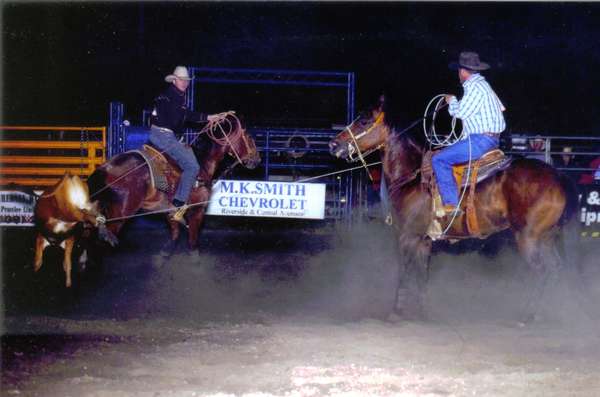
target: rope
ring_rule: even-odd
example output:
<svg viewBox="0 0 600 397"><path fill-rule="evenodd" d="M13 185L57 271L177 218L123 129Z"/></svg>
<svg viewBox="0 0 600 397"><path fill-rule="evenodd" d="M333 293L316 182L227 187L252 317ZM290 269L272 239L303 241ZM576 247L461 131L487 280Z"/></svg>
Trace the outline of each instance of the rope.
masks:
<svg viewBox="0 0 600 397"><path fill-rule="evenodd" d="M239 156L235 151L231 142L234 139L239 139L242 132L241 123L233 111L218 114L218 120L210 121L200 132L193 134L196 135L190 144L193 144L200 134L206 133L214 141L222 145L227 142L233 150L238 163L242 162ZM367 167L382 164L382 161L375 162L367 164L358 146L357 140L350 127L355 123L355 119L350 125L346 127L355 144L355 148L361 161L362 165L338 171L331 172L316 176L302 179L297 181L297 183L302 183L328 176L349 172L357 169L364 168L372 181L373 179ZM166 209L127 216L107 219L106 222L130 219L132 218L169 212L173 211L173 209ZM422 120L427 138L431 143L426 131L426 118L432 102L436 99L445 96L442 94L435 97L430 102L427 107L423 118L416 120L400 133L404 133L412 128ZM384 114L382 112L370 128L359 135L363 135L379 124L383 121ZM189 208L210 203L210 200L201 202L186 205ZM441 99L436 105L433 117L434 121L437 112L446 105L439 106ZM236 121L238 128L234 129L232 123L226 118L231 115ZM224 129L221 125L225 120L229 126L229 133L226 133ZM218 127L224 138L219 138L214 134ZM452 126L451 136L455 136L455 117ZM456 211L452 220L443 234L445 234L456 217ZM471 162L471 148L469 144L469 166ZM433 135L438 142L439 140L433 127ZM460 199L459 206L464 197L465 189ZM96 194L111 185L107 185L102 189L95 193ZM126 174L113 182L113 184L126 175ZM470 168L469 167L467 176L469 179ZM134 171L138 166L129 172Z"/></svg>
<svg viewBox="0 0 600 397"><path fill-rule="evenodd" d="M358 140L362 137L368 134L376 127L383 122L385 114L381 112L372 125L367 129L361 132L356 136L354 134L351 128L360 116L355 119L351 124L345 127L352 139L354 143L354 147L358 155L359 159L363 165L370 180L373 181L373 177L369 171L364 157L369 154L383 146L383 144L363 154L359 147ZM348 156L353 160L351 154Z"/></svg>
<svg viewBox="0 0 600 397"><path fill-rule="evenodd" d="M237 142L240 138L243 139L247 149L250 149L248 143L243 135L243 129L241 126L241 122L235 114L235 111L227 111L214 115L214 119L209 121L205 127L199 132L193 135L196 135L190 144L193 144L195 141L201 134L206 133L212 141L222 146L228 144L232 152L238 163L244 163L235 148L233 143ZM218 128L223 136L223 138L218 138L215 134ZM228 131L226 132L222 125L227 122L228 127ZM227 117L232 117L235 122L235 127L233 124Z"/></svg>
<svg viewBox="0 0 600 397"><path fill-rule="evenodd" d="M143 216L152 215L174 211L174 208L159 210L146 212L127 216L111 218L106 219L107 224L109 222L124 220ZM332 175L338 174L355 170L363 167L362 165L342 170L328 173L312 177L299 180L297 183L303 183L312 180L321 178ZM184 205L182 205L190 208L210 203L211 200L201 202ZM379 160L378 162L369 163L367 166L370 166L382 164ZM213 182L216 184L220 179ZM174 207L178 209L182 207Z"/></svg>
<svg viewBox="0 0 600 397"><path fill-rule="evenodd" d="M299 183L307 182L307 181L321 178L327 176L338 174L351 171L365 167L382 164L382 161L377 161L379 162L375 162L350 168L344 170L332 172L317 176L303 179L296 181Z"/></svg>
<svg viewBox="0 0 600 397"><path fill-rule="evenodd" d="M218 114L218 118L210 122L198 132L193 134L195 137L190 143L191 146L197 140L199 136L205 133L215 142L222 145L222 138L216 138L214 135L214 130L225 120L227 116L233 116L236 120L239 126L241 126L239 119L234 115L235 111L231 111ZM148 163L144 162L126 171L123 175L122 175L110 183L100 189L90 196L90 198L115 185L119 181L138 169L147 165ZM164 154L167 149L160 151L155 155L151 157L151 161ZM238 139L242 129L238 127L235 132ZM232 149L239 161L241 161L237 155L232 146ZM222 133L227 137L227 136L221 126ZM231 127L231 122L228 122Z"/></svg>
<svg viewBox="0 0 600 397"><path fill-rule="evenodd" d="M423 121L423 126L424 134L430 145L446 147L453 145L461 139L463 139L464 132L463 130L458 136L455 129L456 125L456 117L452 117L451 127L451 131L446 135L444 139L439 138L435 129L435 121L438 111L446 106L445 99L446 94L440 94L433 97L429 102L425 110ZM462 191L457 205L447 226L442 232L441 237L445 236L455 220L469 186L468 182ZM469 158L467 166L466 180L469 181L470 179L472 160L472 148L470 135L467 135L469 146ZM432 104L437 100L432 117L430 132L428 134L427 123L427 115Z"/></svg>
<svg viewBox="0 0 600 397"><path fill-rule="evenodd" d="M465 196L465 194L469 187L469 183L466 183L464 189L463 189L457 205L453 213L453 215L450 221L446 227L443 231L440 237L445 236L447 232L450 228L456 218L458 214L459 209ZM469 134L467 137L469 144L469 159L467 169L466 182L470 181L471 168L472 160L472 155L471 138Z"/></svg>
<svg viewBox="0 0 600 397"><path fill-rule="evenodd" d="M436 114L448 104L445 101L445 94L440 94L433 97L427 105L423 118L423 126L424 134L429 143L434 146L450 146L462 138L462 131L458 136L455 130L456 124L456 117L452 117L451 127L451 131L442 139L438 136L435 127ZM427 122L427 117L431 105L437 100L432 117L432 120L430 128L430 133L428 133Z"/></svg>
<svg viewBox="0 0 600 397"><path fill-rule="evenodd" d="M373 181L373 179L367 167L366 162L359 147L355 137L350 128L346 127L349 133L352 138L360 160L368 175L370 180Z"/></svg>

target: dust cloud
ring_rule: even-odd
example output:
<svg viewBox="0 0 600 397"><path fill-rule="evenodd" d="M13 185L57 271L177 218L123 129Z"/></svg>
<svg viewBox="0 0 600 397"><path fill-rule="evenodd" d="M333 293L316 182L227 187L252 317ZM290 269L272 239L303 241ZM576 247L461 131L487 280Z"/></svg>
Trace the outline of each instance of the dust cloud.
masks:
<svg viewBox="0 0 600 397"><path fill-rule="evenodd" d="M198 321L225 318L242 318L246 315L311 316L343 321L367 318L384 319L393 307L399 275L398 261L393 230L382 223L373 221L350 225L342 224L321 228L280 230L254 229L223 233L208 230L202 238L199 251L189 251L179 247L170 258L162 257L158 251L163 235L145 236L147 240L154 238L155 244L131 246L106 260L109 282L83 300L82 311L119 318L164 316ZM487 321L516 322L525 309L536 281L508 237L504 236L490 242L473 242L453 245L437 244L430 265L430 277L426 297L426 309L429 320L434 322L453 323ZM599 312L595 304L600 297L600 264L596 263L597 248L589 243L580 247L579 264L568 263L561 269L558 280L548 280L537 311L538 319L568 326L594 329ZM135 242L137 238L135 232L128 239Z"/></svg>

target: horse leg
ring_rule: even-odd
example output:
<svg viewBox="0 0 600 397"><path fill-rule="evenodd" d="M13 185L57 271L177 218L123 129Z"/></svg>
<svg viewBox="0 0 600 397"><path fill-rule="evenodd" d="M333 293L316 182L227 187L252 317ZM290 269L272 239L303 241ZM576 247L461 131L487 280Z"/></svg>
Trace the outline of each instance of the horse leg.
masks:
<svg viewBox="0 0 600 397"><path fill-rule="evenodd" d="M75 238L76 237L71 236L62 242L61 245L64 249L63 268L66 276L66 280L65 284L67 288L71 287L72 283L71 275L72 265L72 257L71 259Z"/></svg>
<svg viewBox="0 0 600 397"><path fill-rule="evenodd" d="M45 248L48 244L45 238L39 233L38 233L36 237L35 250L34 266L34 270L35 272L39 271L42 265L43 259L43 253Z"/></svg>
<svg viewBox="0 0 600 397"><path fill-rule="evenodd" d="M429 263L431 251L431 240L418 236L411 238L403 236L399 238L399 255L403 262L401 266L394 310L394 314L404 319L424 319L424 310L423 303L429 274Z"/></svg>
<svg viewBox="0 0 600 397"><path fill-rule="evenodd" d="M196 249L198 245L198 241L199 230L202 225L204 219L206 207L198 208L194 213L190 215L190 220L188 234L188 244L190 249Z"/></svg>
<svg viewBox="0 0 600 397"><path fill-rule="evenodd" d="M180 236L180 223L175 221L168 220L171 236L171 240L174 241L178 240Z"/></svg>
<svg viewBox="0 0 600 397"><path fill-rule="evenodd" d="M107 236L113 236L115 244L110 241L106 241L113 246L116 244L116 236L118 236L120 231L125 224L127 219L124 219L125 217L133 215L141 208L142 200L137 197L134 202L129 196L122 197L122 201L115 202L106 208L106 222ZM124 218L118 221L112 221L117 218Z"/></svg>
<svg viewBox="0 0 600 397"><path fill-rule="evenodd" d="M560 266L560 262L554 236L548 235L550 231L541 236L527 230L517 234L516 238L519 251L525 259L534 278L534 288L532 288L526 301L525 310L521 319L523 323L530 322L536 318L543 295L548 286L554 285L558 279L558 270Z"/></svg>
<svg viewBox="0 0 600 397"><path fill-rule="evenodd" d="M168 223L170 228L170 237L162 246L159 254L163 257L170 257L174 253L177 248L178 242L180 235L180 222L172 221L168 219Z"/></svg>

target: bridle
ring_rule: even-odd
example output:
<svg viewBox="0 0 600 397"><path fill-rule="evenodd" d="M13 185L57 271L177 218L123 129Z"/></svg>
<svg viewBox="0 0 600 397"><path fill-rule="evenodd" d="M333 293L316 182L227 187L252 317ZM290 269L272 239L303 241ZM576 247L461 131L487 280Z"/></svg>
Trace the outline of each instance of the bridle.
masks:
<svg viewBox="0 0 600 397"><path fill-rule="evenodd" d="M372 125L363 131L355 135L352 131L351 128L358 118L353 121L350 125L345 127L352 139L352 142L348 142L349 149L348 162L354 162L360 160L367 171L368 175L372 179L367 167L364 157L386 146L384 142L364 152L361 152L358 145L358 140L367 135L377 126L383 123L384 117L384 112L381 112ZM389 188L390 191L397 189L407 184L415 179L421 171L421 167L404 175L394 182ZM418 119L396 134L399 136L404 134L416 125L421 122L422 119ZM353 158L352 156L355 151L359 157Z"/></svg>
<svg viewBox="0 0 600 397"><path fill-rule="evenodd" d="M385 144L383 143L364 152L361 152L357 141L364 137L370 133L383 122L385 114L383 111L378 116L375 121L371 126L366 129L355 135L351 128L354 124L358 118L354 120L351 124L345 127L353 141L348 143L350 150L349 149L348 162L355 162L359 160L365 164L364 157L365 157L383 147ZM356 153L358 157L352 157Z"/></svg>
<svg viewBox="0 0 600 397"><path fill-rule="evenodd" d="M351 128L360 116L355 119L351 124L345 127L353 141L348 142L348 162L355 162L360 160L366 171L370 179L373 180L372 176L369 172L365 157L383 147L386 143L383 143L364 152L361 151L359 147L358 140L366 136L370 133L377 127L383 123L385 113L381 111L372 125L366 129L355 135ZM358 157L352 157L356 153Z"/></svg>

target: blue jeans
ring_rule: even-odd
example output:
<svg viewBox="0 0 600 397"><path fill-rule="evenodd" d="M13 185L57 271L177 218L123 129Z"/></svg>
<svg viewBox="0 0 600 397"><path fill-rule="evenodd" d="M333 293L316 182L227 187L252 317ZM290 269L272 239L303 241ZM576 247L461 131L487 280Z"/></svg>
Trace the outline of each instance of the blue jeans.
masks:
<svg viewBox="0 0 600 397"><path fill-rule="evenodd" d="M182 202L187 203L189 196L200 170L200 167L191 148L187 147L182 143L178 141L173 132L167 131L152 127L150 133L149 139L152 144L160 150L172 157L183 171L181 175L180 180L174 198Z"/></svg>
<svg viewBox="0 0 600 397"><path fill-rule="evenodd" d="M432 165L438 185L443 204L457 206L458 204L458 192L457 185L452 172L452 165L469 161L469 139L467 138L456 143L446 148L435 154L432 158ZM487 152L499 147L499 138L491 137L487 135L479 134L472 134L470 137L471 151L471 161L477 160Z"/></svg>

